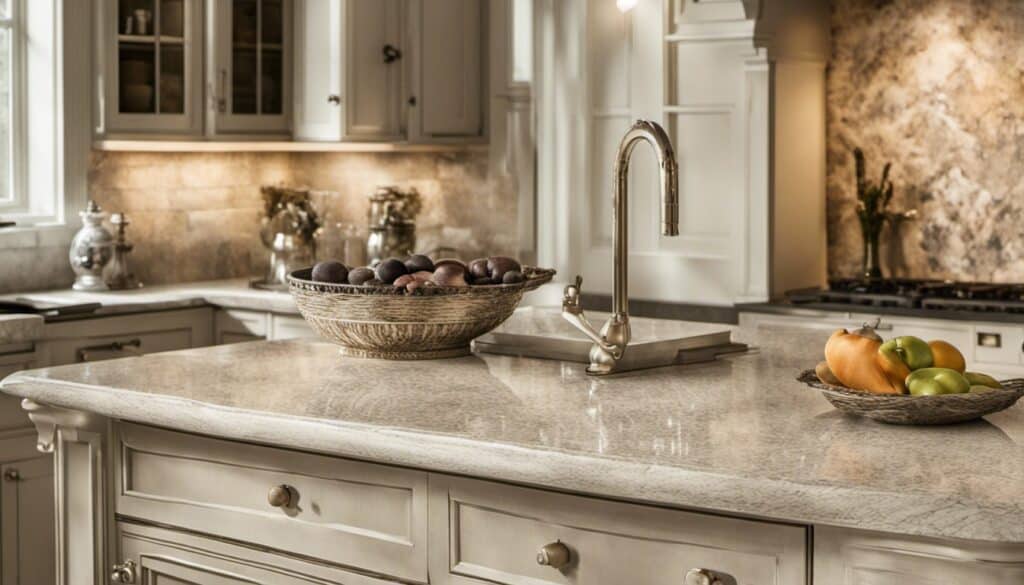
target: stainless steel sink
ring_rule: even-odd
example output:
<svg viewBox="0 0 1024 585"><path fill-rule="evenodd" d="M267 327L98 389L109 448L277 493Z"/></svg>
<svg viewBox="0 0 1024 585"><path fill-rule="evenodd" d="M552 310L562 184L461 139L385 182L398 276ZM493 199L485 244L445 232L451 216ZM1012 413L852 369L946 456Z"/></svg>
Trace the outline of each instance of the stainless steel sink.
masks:
<svg viewBox="0 0 1024 585"><path fill-rule="evenodd" d="M748 346L731 342L732 328L728 325L631 317L632 338L620 361L620 371L702 362L716 359L720 355L745 351ZM586 363L590 363L589 355L593 342L561 316L560 307L524 307L517 310L512 317L496 329L474 340L474 348L480 352Z"/></svg>

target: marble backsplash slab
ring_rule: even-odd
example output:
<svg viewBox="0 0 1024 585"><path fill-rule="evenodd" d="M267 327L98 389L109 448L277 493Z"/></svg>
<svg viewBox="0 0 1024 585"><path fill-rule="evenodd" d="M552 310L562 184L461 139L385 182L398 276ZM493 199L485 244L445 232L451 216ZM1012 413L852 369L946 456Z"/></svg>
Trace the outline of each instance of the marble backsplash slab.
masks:
<svg viewBox="0 0 1024 585"><path fill-rule="evenodd" d="M858 275L861 264L861 239L855 212L856 195L852 149L858 145L867 153L869 178L876 179L886 161L892 161L896 193L893 208L918 208L919 217L883 237L883 268L887 275L965 280L1024 281L1024 236L1020 227L1024 214L1024 3L1019 0L834 0L833 5L833 59L827 72L829 273L832 277Z"/></svg>

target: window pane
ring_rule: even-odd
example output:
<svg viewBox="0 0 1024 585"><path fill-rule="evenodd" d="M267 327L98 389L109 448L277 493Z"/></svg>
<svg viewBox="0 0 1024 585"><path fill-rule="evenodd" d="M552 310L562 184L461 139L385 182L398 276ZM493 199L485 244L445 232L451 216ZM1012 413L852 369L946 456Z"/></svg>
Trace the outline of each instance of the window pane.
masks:
<svg viewBox="0 0 1024 585"><path fill-rule="evenodd" d="M159 113L184 114L185 77L184 72L184 48L181 44L170 45L162 43L160 47L161 55L160 61L161 67L159 86Z"/></svg>
<svg viewBox="0 0 1024 585"><path fill-rule="evenodd" d="M152 0L118 0L118 19L117 24L122 34L146 36L154 34L154 4Z"/></svg>
<svg viewBox="0 0 1024 585"><path fill-rule="evenodd" d="M163 36L176 37L184 37L184 0L162 0L160 6L159 29L159 34Z"/></svg>
<svg viewBox="0 0 1024 585"><path fill-rule="evenodd" d="M154 73L155 63L155 46L151 43L120 43L119 52L119 111L123 113L155 113L154 91L155 79Z"/></svg>
<svg viewBox="0 0 1024 585"><path fill-rule="evenodd" d="M533 61L532 4L533 0L513 0L513 20L512 25L513 29L512 40L513 62L513 82L528 82L532 80Z"/></svg>
<svg viewBox="0 0 1024 585"><path fill-rule="evenodd" d="M0 0L0 18L5 18L9 16L9 0Z"/></svg>
<svg viewBox="0 0 1024 585"><path fill-rule="evenodd" d="M231 82L232 104L232 112L236 114L257 114L258 91L258 5L256 0L234 0L232 8L232 78Z"/></svg>
<svg viewBox="0 0 1024 585"><path fill-rule="evenodd" d="M12 199L12 178L11 143L12 124L11 109L11 36L9 30L0 28L0 201Z"/></svg>

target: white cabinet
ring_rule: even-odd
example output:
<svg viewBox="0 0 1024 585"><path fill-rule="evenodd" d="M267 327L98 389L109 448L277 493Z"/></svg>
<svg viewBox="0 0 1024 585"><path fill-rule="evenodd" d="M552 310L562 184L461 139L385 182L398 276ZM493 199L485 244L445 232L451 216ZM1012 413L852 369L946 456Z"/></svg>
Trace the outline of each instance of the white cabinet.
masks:
<svg viewBox="0 0 1024 585"><path fill-rule="evenodd" d="M40 343L41 361L49 366L102 360L156 352L212 345L212 308L191 309L86 319L52 323L47 324L44 331L44 338Z"/></svg>
<svg viewBox="0 0 1024 585"><path fill-rule="evenodd" d="M227 309L219 309L215 311L214 322L214 344L219 345L267 339L269 315L261 312Z"/></svg>
<svg viewBox="0 0 1024 585"><path fill-rule="evenodd" d="M696 569L718 578L722 583L802 585L807 583L807 528L792 526L620 503L461 478L430 475L430 525L431 583L461 585L489 582L503 584L546 583L600 585L677 585L684 582L684 575ZM554 546L567 552L564 566L541 564L541 550Z"/></svg>
<svg viewBox="0 0 1024 585"><path fill-rule="evenodd" d="M954 547L947 542L931 539L892 536L876 533L828 527L816 527L814 535L814 582L831 585L971 585L983 583L987 585L1016 585L1024 582L1024 555L1018 546L1012 546L982 543L959 543Z"/></svg>
<svg viewBox="0 0 1024 585"><path fill-rule="evenodd" d="M484 3L477 0L410 0L411 91L409 121L409 135L411 141L441 141L483 136L482 64L486 61L483 20Z"/></svg>
<svg viewBox="0 0 1024 585"><path fill-rule="evenodd" d="M285 136L290 134L292 93L291 0L220 0L208 3L207 36L208 49L207 80L209 101L207 133L218 137L236 135Z"/></svg>
<svg viewBox="0 0 1024 585"><path fill-rule="evenodd" d="M137 134L176 136L199 136L202 131L203 110L202 105L202 0L101 0L97 14L98 45L97 52L98 69L97 132L104 135Z"/></svg>
<svg viewBox="0 0 1024 585"><path fill-rule="evenodd" d="M300 140L450 142L478 138L484 134L484 93L482 69L485 60L484 3L477 0L431 0L428 10L420 0L298 0L296 7L296 74L295 137Z"/></svg>
<svg viewBox="0 0 1024 585"><path fill-rule="evenodd" d="M403 38L404 0L297 0L295 21L296 65L295 138L301 140L321 140L325 141L358 140L394 141L404 139L401 123L403 96Z"/></svg>
<svg viewBox="0 0 1024 585"><path fill-rule="evenodd" d="M48 455L19 461L8 462L0 466L0 543L0 585L43 585L56 583L55 562L56 557L54 533L54 470L52 457Z"/></svg>
<svg viewBox="0 0 1024 585"><path fill-rule="evenodd" d="M221 309L216 312L214 320L214 340L216 345L266 339L277 340L301 338L306 339L317 339L317 336L302 317L255 311L231 309Z"/></svg>

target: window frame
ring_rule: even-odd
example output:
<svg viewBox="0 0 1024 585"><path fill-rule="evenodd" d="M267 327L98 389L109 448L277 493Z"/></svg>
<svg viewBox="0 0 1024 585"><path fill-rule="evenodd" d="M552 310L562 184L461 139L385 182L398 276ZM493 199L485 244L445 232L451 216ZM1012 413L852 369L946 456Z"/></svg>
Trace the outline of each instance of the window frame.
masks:
<svg viewBox="0 0 1024 585"><path fill-rule="evenodd" d="M25 45L23 0L7 0L7 15L0 11L0 28L8 31L9 85L8 110L10 120L8 150L10 156L8 182L8 197L0 197L0 213L7 215L23 215L30 207L27 190L24 183L26 163L24 138L25 134L25 91L23 86L25 73Z"/></svg>

